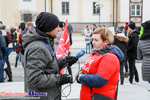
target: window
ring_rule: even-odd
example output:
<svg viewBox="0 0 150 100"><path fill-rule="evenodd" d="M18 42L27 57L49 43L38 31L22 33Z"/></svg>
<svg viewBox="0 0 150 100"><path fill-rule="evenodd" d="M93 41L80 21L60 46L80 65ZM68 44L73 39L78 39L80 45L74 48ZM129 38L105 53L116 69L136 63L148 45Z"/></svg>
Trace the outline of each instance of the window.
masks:
<svg viewBox="0 0 150 100"><path fill-rule="evenodd" d="M97 2L93 2L93 15L99 15L100 11L100 7L96 7L95 4Z"/></svg>
<svg viewBox="0 0 150 100"><path fill-rule="evenodd" d="M22 0L25 2L31 2L31 0Z"/></svg>
<svg viewBox="0 0 150 100"><path fill-rule="evenodd" d="M25 22L32 21L32 14L25 14L23 15L24 19Z"/></svg>
<svg viewBox="0 0 150 100"><path fill-rule="evenodd" d="M69 2L62 2L62 15L69 15Z"/></svg>
<svg viewBox="0 0 150 100"><path fill-rule="evenodd" d="M140 16L141 14L141 6L139 5L132 5L131 8L131 16Z"/></svg>

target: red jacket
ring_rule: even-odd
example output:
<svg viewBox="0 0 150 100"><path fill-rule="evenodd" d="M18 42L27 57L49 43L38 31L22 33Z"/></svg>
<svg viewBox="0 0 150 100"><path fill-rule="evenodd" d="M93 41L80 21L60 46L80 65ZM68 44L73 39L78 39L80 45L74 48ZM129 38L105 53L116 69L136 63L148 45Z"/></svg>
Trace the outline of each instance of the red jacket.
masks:
<svg viewBox="0 0 150 100"><path fill-rule="evenodd" d="M22 38L21 34L19 34L18 44L19 43L20 43ZM20 45L17 49L17 54L19 54L19 52L21 48L21 47Z"/></svg>
<svg viewBox="0 0 150 100"><path fill-rule="evenodd" d="M92 92L95 93L102 94L108 96L112 98L115 98L116 88L117 83L119 79L119 71L120 65L119 60L116 54L112 53L106 53L102 55L96 53L89 55L89 56L83 66L82 71L84 73L79 79L82 84L81 87L80 96L80 100L91 100L90 89L91 86L92 88Z"/></svg>

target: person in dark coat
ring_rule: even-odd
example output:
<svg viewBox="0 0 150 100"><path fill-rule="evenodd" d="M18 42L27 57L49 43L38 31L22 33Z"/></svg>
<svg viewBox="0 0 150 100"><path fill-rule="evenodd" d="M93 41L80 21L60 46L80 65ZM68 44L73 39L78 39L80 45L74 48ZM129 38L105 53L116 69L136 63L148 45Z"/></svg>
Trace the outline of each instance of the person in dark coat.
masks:
<svg viewBox="0 0 150 100"><path fill-rule="evenodd" d="M129 35L129 39L127 49L127 55L129 63L130 75L129 81L132 85L133 81L134 75L135 77L136 84L139 84L138 81L139 83L139 79L138 72L135 65L135 60L137 57L137 45L139 40L139 36L137 35L139 35L139 31L138 31L134 28L136 27L134 21L132 24L131 22L128 26L130 27L128 27Z"/></svg>
<svg viewBox="0 0 150 100"><path fill-rule="evenodd" d="M69 22L69 25L67 26L69 34L70 42L70 47L72 44L72 33L73 29L71 24Z"/></svg>
<svg viewBox="0 0 150 100"><path fill-rule="evenodd" d="M142 61L142 78L144 81L148 81L150 84L150 20L149 20L145 22L144 25L144 31L138 43L137 52L137 54L140 60L141 58Z"/></svg>
<svg viewBox="0 0 150 100"><path fill-rule="evenodd" d="M124 60L120 62L120 73L121 85L125 84L124 83L124 70L123 72L124 66L123 68L124 61L126 58L126 51L128 39L128 36L127 38L123 32L124 26L121 25L117 27L116 30L116 34L114 39L114 43L113 44L119 47L123 53L124 55Z"/></svg>
<svg viewBox="0 0 150 100"><path fill-rule="evenodd" d="M3 53L6 52L6 43L4 37L3 38L2 33L0 29L0 83L3 82L4 82L4 70L3 57Z"/></svg>

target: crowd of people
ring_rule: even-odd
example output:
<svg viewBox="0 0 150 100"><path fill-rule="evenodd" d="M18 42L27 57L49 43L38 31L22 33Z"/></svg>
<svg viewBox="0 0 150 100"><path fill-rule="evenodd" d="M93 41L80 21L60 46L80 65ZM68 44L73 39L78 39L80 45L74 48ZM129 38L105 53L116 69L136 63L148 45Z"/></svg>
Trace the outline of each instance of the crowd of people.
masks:
<svg viewBox="0 0 150 100"><path fill-rule="evenodd" d="M13 81L12 76L13 78L12 74L11 67L8 54L4 52L8 51L7 50L8 47L9 49L9 44L12 43L13 51L17 52L16 53L15 67L17 67L18 60L20 57L20 60L23 64L24 60L23 62L23 57L20 56L23 55L22 38L22 37L26 32L26 31L30 29L33 24L32 22L28 22L27 24L27 28L25 24L26 23L20 23L20 24L16 30L16 28L11 26L10 28L10 32L6 30L6 26L4 25L3 24L1 20L0 24L0 27L1 37L4 37L4 41L2 38L1 41L1 46L5 46L0 48L4 48L0 50L2 51L0 52L3 52L1 54L3 63L1 63L1 66L2 70L0 70L0 75L1 77L0 82L4 82L4 71L5 71L9 79L8 78L8 82L12 82ZM4 53L8 55L5 56L8 56L6 60L6 64L5 61L3 60L4 56L3 53L4 55Z"/></svg>
<svg viewBox="0 0 150 100"><path fill-rule="evenodd" d="M108 100L115 100L117 97L117 88L118 84L124 85L124 78L129 76L129 84L139 84L139 76L135 64L135 59L143 59L142 66L142 77L144 81L150 82L149 54L150 26L150 21L143 22L140 27L136 27L135 22L132 21L128 22L124 25L120 25L115 29L116 34L114 36L111 31L103 25L103 28L98 24L97 28L95 23L92 24L92 30L89 25L86 26L84 31L85 35L86 51L89 55L84 64L81 70L77 73L76 77L76 81L81 84L80 100L91 100L91 98L104 97ZM66 67L66 65L71 66L78 61L78 57L74 56L67 56L57 59L55 53L56 50L65 26L65 23L60 21L57 16L51 13L45 12L41 12L37 17L35 22L36 28L31 21L26 24L21 22L17 29L13 27L10 27L10 33L6 29L6 27L1 21L0 26L0 82L4 82L3 76L4 66L8 66L5 70L9 78L8 82L12 82L12 73L8 56L5 64L3 60L3 55L7 50L9 44L12 43L13 49L16 53L15 67L17 67L18 58L20 59L24 68L24 80L25 92L32 90L38 92L47 93L47 95L39 97L43 100L61 100L61 86L65 84L72 83L72 79L71 79L69 74L61 74L60 71L61 69ZM69 23L68 29L70 40L72 46L72 35L73 27ZM133 83L134 76L136 83ZM120 82L119 79L119 72L120 74ZM124 70L124 65L125 67L125 73Z"/></svg>

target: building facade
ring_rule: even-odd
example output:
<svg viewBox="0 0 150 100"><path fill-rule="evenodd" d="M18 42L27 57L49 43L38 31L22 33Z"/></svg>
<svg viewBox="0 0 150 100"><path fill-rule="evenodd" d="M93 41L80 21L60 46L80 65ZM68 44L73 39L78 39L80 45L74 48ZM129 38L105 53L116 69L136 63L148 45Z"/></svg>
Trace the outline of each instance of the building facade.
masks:
<svg viewBox="0 0 150 100"><path fill-rule="evenodd" d="M133 21L137 23L137 25L140 25L140 23L146 20L149 20L150 18L149 14L150 12L148 11L150 7L149 4L150 4L150 0L0 0L0 19L7 27L8 29L11 25L16 27L18 26L20 22L25 21L25 22L30 21L35 22L36 18L36 17L40 12L44 12L44 11L53 13L57 15L60 20L65 22L67 18L69 23L71 23L74 29L74 31L79 31L83 30L86 25L90 25L93 23L104 25L107 27L115 27L119 25L125 25L125 22ZM103 6L98 7L94 6L96 2L101 2L99 3Z"/></svg>

